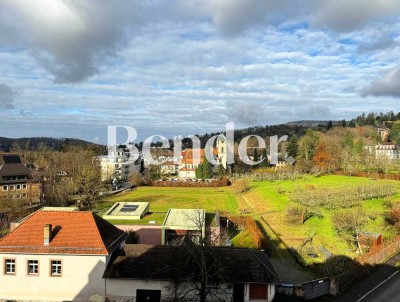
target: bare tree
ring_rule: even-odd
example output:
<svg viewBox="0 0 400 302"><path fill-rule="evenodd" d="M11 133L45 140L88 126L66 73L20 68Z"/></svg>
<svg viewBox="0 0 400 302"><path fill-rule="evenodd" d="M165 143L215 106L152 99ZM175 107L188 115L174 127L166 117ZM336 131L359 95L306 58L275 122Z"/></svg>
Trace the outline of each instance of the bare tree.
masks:
<svg viewBox="0 0 400 302"><path fill-rule="evenodd" d="M184 215L189 224L193 224L198 231L202 233L200 237L198 233L190 233L181 240L175 242L180 244L184 249L184 256L181 263L183 267L178 270L183 270L188 267L192 267L191 272L184 276L177 274L168 289L169 293L167 301L198 301L202 302L209 301L231 301L231 289L227 285L232 281L227 278L227 260L216 254L212 247L217 242L223 241L223 239L214 237L214 241L206 236L206 219L203 211L199 210Z"/></svg>
<svg viewBox="0 0 400 302"><path fill-rule="evenodd" d="M365 213L361 208L351 208L353 209L348 209L337 211L339 212L334 213L333 218L334 225L337 230L351 236L355 243L357 247L358 253L362 253L361 245L359 238L360 233L367 222L368 221L368 217Z"/></svg>

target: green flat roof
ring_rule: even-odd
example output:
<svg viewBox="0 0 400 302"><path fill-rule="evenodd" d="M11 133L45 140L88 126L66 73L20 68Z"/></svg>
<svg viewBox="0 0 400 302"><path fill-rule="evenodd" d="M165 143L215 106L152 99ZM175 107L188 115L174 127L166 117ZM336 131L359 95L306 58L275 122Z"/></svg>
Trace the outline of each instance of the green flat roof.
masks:
<svg viewBox="0 0 400 302"><path fill-rule="evenodd" d="M162 226L168 228L173 228L194 229L200 229L205 226L205 209L170 209L168 212L166 217Z"/></svg>

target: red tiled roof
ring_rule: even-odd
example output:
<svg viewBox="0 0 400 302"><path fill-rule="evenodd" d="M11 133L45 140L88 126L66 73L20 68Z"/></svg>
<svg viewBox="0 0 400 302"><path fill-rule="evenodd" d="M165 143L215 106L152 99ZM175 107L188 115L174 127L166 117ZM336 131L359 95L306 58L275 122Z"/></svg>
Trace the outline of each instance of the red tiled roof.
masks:
<svg viewBox="0 0 400 302"><path fill-rule="evenodd" d="M0 240L0 253L25 253L29 254L33 253L38 254L46 253L55 254L64 254L107 255L120 245L128 236L122 231L103 219L91 212L75 212L37 211L30 216L14 230L6 236ZM44 227L47 223L52 225L52 239L49 245L44 245Z"/></svg>
<svg viewBox="0 0 400 302"><path fill-rule="evenodd" d="M200 162L201 164L204 160L205 154L205 149L185 149L187 150L183 150L181 154L183 158L181 158L180 162L183 163L188 164L192 164L194 163L194 159L193 158L196 153L194 152L199 151L200 155ZM212 151L215 156L219 155L218 154L218 150L214 148Z"/></svg>

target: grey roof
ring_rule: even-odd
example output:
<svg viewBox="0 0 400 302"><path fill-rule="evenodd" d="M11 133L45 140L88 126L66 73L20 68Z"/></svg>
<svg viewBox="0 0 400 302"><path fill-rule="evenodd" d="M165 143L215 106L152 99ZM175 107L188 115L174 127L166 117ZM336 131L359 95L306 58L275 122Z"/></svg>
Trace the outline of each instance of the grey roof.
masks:
<svg viewBox="0 0 400 302"><path fill-rule="evenodd" d="M266 254L256 250L240 248L222 247L203 247L199 246L188 248L184 246L157 246L137 244L138 245L126 245L109 265L104 274L105 278L135 279L148 280L173 280L177 278L183 279L190 275L197 279L200 274L200 270L193 255L197 254L202 252L208 262L212 263L214 267L218 267L219 273L211 278L218 279L213 281L219 282L223 281L228 283L279 283L279 278L268 258Z"/></svg>
<svg viewBox="0 0 400 302"><path fill-rule="evenodd" d="M32 178L32 170L27 167L28 162L21 157L21 156L13 154L0 154L0 182L2 182L4 176L27 176L27 178Z"/></svg>

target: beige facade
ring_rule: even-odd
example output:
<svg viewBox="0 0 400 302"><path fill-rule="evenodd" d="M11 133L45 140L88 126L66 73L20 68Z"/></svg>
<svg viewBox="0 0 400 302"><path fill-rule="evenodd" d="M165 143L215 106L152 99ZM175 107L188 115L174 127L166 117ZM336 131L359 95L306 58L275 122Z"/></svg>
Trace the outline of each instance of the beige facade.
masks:
<svg viewBox="0 0 400 302"><path fill-rule="evenodd" d="M34 254L14 254L0 253L1 260L0 267L1 272L0 277L0 300L5 300L68 301L88 301L92 295L104 295L105 289L104 279L102 277L106 267L107 257L102 255L68 255L48 254L44 255ZM51 261L61 260L61 274L53 276L51 272ZM28 260L38 260L38 274L29 274L28 269ZM7 259L13 259L15 262L15 273L6 273L6 263Z"/></svg>

